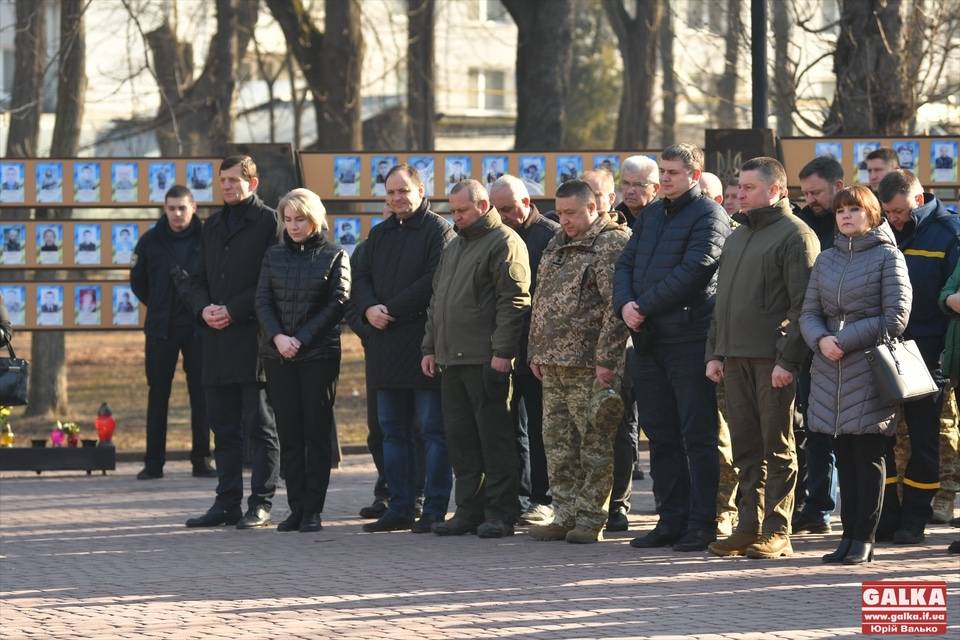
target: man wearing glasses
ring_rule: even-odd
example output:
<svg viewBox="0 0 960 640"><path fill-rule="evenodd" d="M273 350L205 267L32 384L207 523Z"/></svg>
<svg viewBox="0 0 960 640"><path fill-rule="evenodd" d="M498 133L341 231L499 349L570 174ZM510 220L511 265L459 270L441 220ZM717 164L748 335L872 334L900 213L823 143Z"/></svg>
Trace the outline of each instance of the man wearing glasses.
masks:
<svg viewBox="0 0 960 640"><path fill-rule="evenodd" d="M615 208L626 216L628 224L632 227L641 210L651 203L657 198L659 191L659 171L656 162L647 156L635 155L626 158L622 166L620 184L623 200Z"/></svg>

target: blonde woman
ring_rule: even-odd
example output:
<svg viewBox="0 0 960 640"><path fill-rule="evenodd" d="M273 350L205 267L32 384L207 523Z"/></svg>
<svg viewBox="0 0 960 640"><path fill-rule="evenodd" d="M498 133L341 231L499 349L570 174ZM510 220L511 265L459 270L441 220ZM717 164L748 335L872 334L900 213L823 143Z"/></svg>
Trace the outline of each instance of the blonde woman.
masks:
<svg viewBox="0 0 960 640"><path fill-rule="evenodd" d="M321 517L330 476L333 411L341 354L339 325L350 293L350 263L345 250L324 237L326 226L324 205L315 193L301 187L285 195L277 205L284 225L281 242L270 248L264 256L256 297L256 310L262 333L260 352L267 377L267 391L276 413L282 466L285 476L290 514L278 527L279 531L318 531L321 527Z"/></svg>

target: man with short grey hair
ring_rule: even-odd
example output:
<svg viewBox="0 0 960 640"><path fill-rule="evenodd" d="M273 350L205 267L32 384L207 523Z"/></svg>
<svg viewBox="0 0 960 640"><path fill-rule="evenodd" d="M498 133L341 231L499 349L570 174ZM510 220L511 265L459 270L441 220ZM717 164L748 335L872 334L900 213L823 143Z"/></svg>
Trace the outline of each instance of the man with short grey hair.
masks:
<svg viewBox="0 0 960 640"><path fill-rule="evenodd" d="M634 155L625 159L621 168L620 188L623 195L623 201L615 208L626 217L628 225L632 227L641 210L651 203L656 199L660 189L659 178L659 170L656 161L646 156L640 155Z"/></svg>
<svg viewBox="0 0 960 640"><path fill-rule="evenodd" d="M525 316L516 370L514 376L514 392L511 399L511 412L515 425L520 461L520 523L525 524L542 525L549 524L553 518L546 457L543 441L542 425L543 395L541 382L532 373L527 362L527 351L530 317L529 311ZM531 278L530 295L534 296L538 267L546 246L559 229L559 224L542 216L531 200L525 184L517 177L507 174L498 178L490 187L491 202L499 213L504 223L515 231L525 243L528 253Z"/></svg>
<svg viewBox="0 0 960 640"><path fill-rule="evenodd" d="M528 251L519 236L502 222L500 214L492 208L486 189L477 180L467 179L453 186L448 203L458 235L446 246L435 273L422 346L421 370L430 379L441 373L441 399L450 461L456 477L455 489L456 511L452 519L432 525L437 535L461 535L475 531L480 537L495 538L512 535L518 515L518 483L516 442L510 413L511 373L519 350L524 321L530 307L530 276Z"/></svg>

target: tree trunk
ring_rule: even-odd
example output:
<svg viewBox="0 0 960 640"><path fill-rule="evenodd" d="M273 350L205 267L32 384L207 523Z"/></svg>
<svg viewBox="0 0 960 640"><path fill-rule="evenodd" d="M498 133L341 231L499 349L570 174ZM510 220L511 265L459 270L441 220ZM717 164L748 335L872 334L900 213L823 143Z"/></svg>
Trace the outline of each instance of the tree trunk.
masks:
<svg viewBox="0 0 960 640"><path fill-rule="evenodd" d="M673 49L675 37L672 12L668 8L664 13L661 21L659 43L662 78L661 146L665 147L674 143L676 134L676 107L678 98L674 68L674 56Z"/></svg>
<svg viewBox="0 0 960 640"><path fill-rule="evenodd" d="M517 117L515 129L515 150L536 149L550 150L560 148L564 139L566 97L570 82L572 33L573 25L571 0L501 0L518 26L518 37L516 71Z"/></svg>
<svg viewBox="0 0 960 640"><path fill-rule="evenodd" d="M723 74L717 79L717 89L718 103L716 114L718 128L731 129L737 128L736 97L738 78L739 38L743 30L741 18L741 0L727 0L726 5L727 13L725 41L725 61Z"/></svg>
<svg viewBox="0 0 960 640"><path fill-rule="evenodd" d="M841 6L840 31L834 55L834 68L837 84L831 109L823 128L827 135L869 135L878 137L907 134L917 107L918 80L910 71L916 67L909 59L914 46L910 40L922 37L923 30L910 34L917 26L905 30L907 3L897 0L843 0Z"/></svg>
<svg viewBox="0 0 960 640"><path fill-rule="evenodd" d="M432 151L435 145L434 130L435 108L434 85L434 32L435 0L408 0L407 94L407 116L408 128L407 145L410 150Z"/></svg>
<svg viewBox="0 0 960 640"><path fill-rule="evenodd" d="M624 0L603 0L603 5L617 38L623 62L624 73L623 92L621 97L615 145L618 149L641 149L647 147L649 142L649 131L658 45L658 38L664 7L664 0L635 0L635 18L631 18L624 6Z"/></svg>
<svg viewBox="0 0 960 640"><path fill-rule="evenodd" d="M794 62L790 59L788 47L791 37L792 26L789 3L785 2L773 2L774 71L773 83L775 110L777 121L777 136L792 136L794 132L793 123L793 114L796 108L796 90L795 67Z"/></svg>
<svg viewBox="0 0 960 640"><path fill-rule="evenodd" d="M16 0L15 10L16 18L16 29L14 39L14 74L10 105L10 121L7 144L6 156L11 158L20 157L36 157L38 140L43 72L45 65L45 3L41 0Z"/></svg>
<svg viewBox="0 0 960 640"><path fill-rule="evenodd" d="M60 41L61 54L58 63L57 106L50 156L55 158L77 156L80 131L83 118L87 80L86 74L84 0L61 0ZM31 350L32 354L31 380L27 415L64 415L68 410L67 368L65 354L65 333L61 331L37 331L32 334ZM37 219L49 219L56 215L70 217L70 209L36 209Z"/></svg>

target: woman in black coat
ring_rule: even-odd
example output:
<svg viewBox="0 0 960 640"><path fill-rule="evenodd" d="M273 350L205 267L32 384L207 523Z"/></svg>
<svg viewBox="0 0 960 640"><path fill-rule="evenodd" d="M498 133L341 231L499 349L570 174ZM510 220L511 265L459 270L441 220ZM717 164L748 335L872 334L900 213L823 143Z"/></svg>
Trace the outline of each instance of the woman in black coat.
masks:
<svg viewBox="0 0 960 640"><path fill-rule="evenodd" d="M267 391L276 414L280 445L281 465L285 475L290 514L278 527L279 531L319 531L331 466L331 432L334 421L333 409L341 354L339 325L350 293L350 264L346 252L339 246L325 239L325 207L315 193L303 188L293 190L281 199L278 207L284 226L282 242L271 247L264 256L256 294L256 311L262 334L260 352L267 378Z"/></svg>

